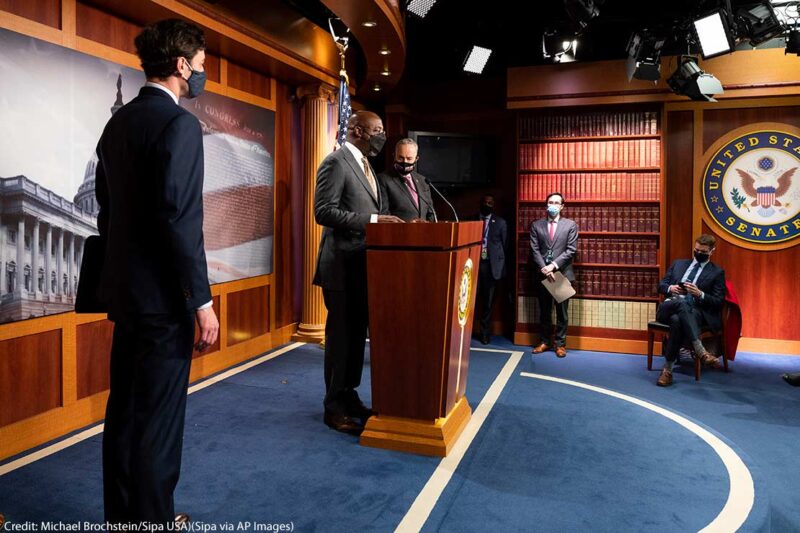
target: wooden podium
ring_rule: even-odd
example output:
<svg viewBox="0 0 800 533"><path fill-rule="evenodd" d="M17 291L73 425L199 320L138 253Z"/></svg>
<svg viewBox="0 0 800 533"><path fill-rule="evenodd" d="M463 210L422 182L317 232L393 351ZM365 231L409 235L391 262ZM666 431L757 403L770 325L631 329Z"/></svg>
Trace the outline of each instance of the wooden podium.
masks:
<svg viewBox="0 0 800 533"><path fill-rule="evenodd" d="M378 414L369 419L360 439L362 445L436 456L446 456L471 416L471 410L465 396L474 305L478 276L482 230L482 222L444 223L369 224L367 228L367 250L372 397L372 407Z"/></svg>

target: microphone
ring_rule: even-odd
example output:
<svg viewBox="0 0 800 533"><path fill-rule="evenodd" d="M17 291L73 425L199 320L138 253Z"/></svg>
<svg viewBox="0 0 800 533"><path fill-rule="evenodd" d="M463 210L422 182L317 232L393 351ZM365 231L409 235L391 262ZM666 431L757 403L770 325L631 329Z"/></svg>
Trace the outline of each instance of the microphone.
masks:
<svg viewBox="0 0 800 533"><path fill-rule="evenodd" d="M433 214L434 218L434 222L438 222L438 218L435 209L432 204L432 203L427 201L426 199L421 196L423 195L418 195L418 199L419 197L429 208ZM425 177L425 181L430 185L428 181L427 177Z"/></svg>
<svg viewBox="0 0 800 533"><path fill-rule="evenodd" d="M429 185L431 189L435 191L450 208L455 216L455 222L460 222L456 211L452 204L448 201L444 195L432 184L428 177L425 177L425 182Z"/></svg>

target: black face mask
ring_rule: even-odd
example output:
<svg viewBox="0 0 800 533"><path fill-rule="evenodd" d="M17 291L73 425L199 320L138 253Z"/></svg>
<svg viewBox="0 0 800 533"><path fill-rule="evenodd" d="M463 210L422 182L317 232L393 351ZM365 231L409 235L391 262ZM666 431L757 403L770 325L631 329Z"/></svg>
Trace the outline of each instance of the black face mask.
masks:
<svg viewBox="0 0 800 533"><path fill-rule="evenodd" d="M395 161L394 166L395 170L401 175L407 175L414 171L416 165L415 163L411 163Z"/></svg>
<svg viewBox="0 0 800 533"><path fill-rule="evenodd" d="M369 147L368 151L367 156L374 157L378 155L381 151L386 141L386 137L385 133L378 133L370 136L369 141Z"/></svg>
<svg viewBox="0 0 800 533"><path fill-rule="evenodd" d="M703 253L695 251L694 253L694 257L699 263L703 263L709 260L710 254L708 253Z"/></svg>
<svg viewBox="0 0 800 533"><path fill-rule="evenodd" d="M480 212L482 216L488 216L492 213L493 209L493 207L485 204L480 205Z"/></svg>

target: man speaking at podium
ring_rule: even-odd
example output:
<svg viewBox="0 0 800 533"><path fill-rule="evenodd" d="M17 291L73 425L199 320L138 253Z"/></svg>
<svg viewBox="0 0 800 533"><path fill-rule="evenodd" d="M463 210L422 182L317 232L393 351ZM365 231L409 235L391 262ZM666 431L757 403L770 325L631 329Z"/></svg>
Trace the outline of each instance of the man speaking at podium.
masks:
<svg viewBox="0 0 800 533"><path fill-rule="evenodd" d="M350 434L360 434L367 419L373 412L361 402L356 390L361 381L368 322L367 272L366 265L366 224L373 222L404 222L399 218L388 214L388 208L382 196L373 170L366 157L378 156L386 140L382 122L379 115L361 110L348 119L346 141L342 147L326 157L318 168L315 195L315 219L323 228L314 280L314 284L322 287L323 297L328 313L326 324L324 423L333 429Z"/></svg>

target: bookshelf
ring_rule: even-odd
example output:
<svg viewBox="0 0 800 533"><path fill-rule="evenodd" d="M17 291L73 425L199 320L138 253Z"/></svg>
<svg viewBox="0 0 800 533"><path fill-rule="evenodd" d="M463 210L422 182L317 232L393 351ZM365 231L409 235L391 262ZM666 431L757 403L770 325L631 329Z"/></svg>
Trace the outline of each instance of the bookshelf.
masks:
<svg viewBox="0 0 800 533"><path fill-rule="evenodd" d="M570 301L570 335L590 333L593 339L645 339L647 322L653 319L658 300L657 284L663 269L664 256L661 243L663 216L661 204L663 185L663 164L660 108L628 106L539 110L520 113L517 118L517 223L518 259L516 273L517 314L514 342L530 345L539 321L538 303L532 291L536 276L529 266L529 231L532 222L544 216L544 199L551 192L560 191L565 197L563 216L575 220L579 228L578 248L574 262L576 296ZM601 344L588 348L603 349Z"/></svg>

